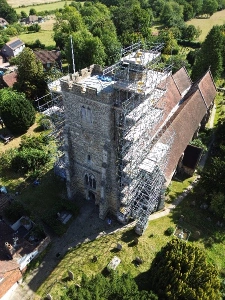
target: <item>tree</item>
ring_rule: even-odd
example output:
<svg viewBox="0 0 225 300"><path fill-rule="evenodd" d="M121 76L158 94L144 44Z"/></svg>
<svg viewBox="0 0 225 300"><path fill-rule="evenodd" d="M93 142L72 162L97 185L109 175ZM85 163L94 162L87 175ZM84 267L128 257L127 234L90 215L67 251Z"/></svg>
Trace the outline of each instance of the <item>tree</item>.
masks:
<svg viewBox="0 0 225 300"><path fill-rule="evenodd" d="M29 15L36 15L37 13L37 11L33 8L31 8L29 12Z"/></svg>
<svg viewBox="0 0 225 300"><path fill-rule="evenodd" d="M0 113L6 127L11 131L16 134L25 133L30 126L34 124L35 118L35 111L33 107L29 101L28 101L23 93L19 93L10 89L5 88L0 91Z"/></svg>
<svg viewBox="0 0 225 300"><path fill-rule="evenodd" d="M76 67L77 70L81 69L85 67L88 67L94 63L103 66L106 58L106 53L105 55L104 47L101 41L98 37L94 37L89 31L85 30L81 31L79 31L72 34L73 47L75 59ZM65 50L66 55L71 67L72 67L71 45L71 41L69 37L66 46L66 52Z"/></svg>
<svg viewBox="0 0 225 300"><path fill-rule="evenodd" d="M204 0L204 5L202 7L202 14L205 14L211 16L217 11L218 6L218 2L215 0Z"/></svg>
<svg viewBox="0 0 225 300"><path fill-rule="evenodd" d="M188 25L183 31L183 36L182 36L183 38L191 41L198 37L199 33L198 29L193 25Z"/></svg>
<svg viewBox="0 0 225 300"><path fill-rule="evenodd" d="M181 6L177 3L172 1L170 2L166 2L161 13L160 18L161 22L166 26L169 27L178 26L176 27L180 27L182 26L184 22L183 19L183 15L182 6Z"/></svg>
<svg viewBox="0 0 225 300"><path fill-rule="evenodd" d="M21 18L27 18L27 13L25 11L22 11L20 12Z"/></svg>
<svg viewBox="0 0 225 300"><path fill-rule="evenodd" d="M17 65L17 81L14 85L14 89L20 92L24 92L27 98L33 100L41 97L47 94L47 88L46 77L42 63L38 60L33 52L30 48L25 47L22 52L18 55L16 59Z"/></svg>
<svg viewBox="0 0 225 300"><path fill-rule="evenodd" d="M190 4L185 2L183 10L184 21L187 21L193 18L194 17L194 13L193 8Z"/></svg>
<svg viewBox="0 0 225 300"><path fill-rule="evenodd" d="M202 46L199 52L197 53L195 63L192 70L192 76L194 80L196 79L202 74L207 71L210 66L210 68L213 76L215 80L219 78L223 70L223 54L222 54L224 42L224 36L221 29L223 27L217 26L213 26L213 27L210 31L206 37L205 41L202 44Z"/></svg>
<svg viewBox="0 0 225 300"><path fill-rule="evenodd" d="M138 291L138 287L133 278L128 274L124 274L120 277L118 274L114 273L107 278L100 274L97 275L89 279L84 275L83 275L80 288L77 288L71 285L64 293L62 299L67 300L71 299L76 300L87 300L100 299L119 300L123 299L124 300L137 300L135 299L144 300L156 300L159 298L151 292L143 291Z"/></svg>
<svg viewBox="0 0 225 300"><path fill-rule="evenodd" d="M160 299L194 299L215 300L220 299L220 282L216 268L212 265L208 263L205 255L203 251L189 243L186 243L178 239L172 239L156 256L148 272L149 283L149 287L158 295Z"/></svg>
<svg viewBox="0 0 225 300"><path fill-rule="evenodd" d="M12 23L17 22L18 18L17 17L16 11L8 4L6 0L0 0L0 16L8 21L8 23Z"/></svg>
<svg viewBox="0 0 225 300"><path fill-rule="evenodd" d="M85 28L85 26L81 15L75 7L71 6L66 6L62 12L60 12L56 13L56 21L53 28L54 32L54 41L56 42L56 46L60 48L60 49L64 49L66 42L71 34L71 33L79 31Z"/></svg>

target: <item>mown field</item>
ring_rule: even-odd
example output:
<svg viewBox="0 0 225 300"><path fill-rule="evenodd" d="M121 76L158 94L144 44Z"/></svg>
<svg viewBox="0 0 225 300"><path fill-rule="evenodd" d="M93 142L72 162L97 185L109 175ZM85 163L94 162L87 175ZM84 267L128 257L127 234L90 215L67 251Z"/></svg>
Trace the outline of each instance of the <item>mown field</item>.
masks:
<svg viewBox="0 0 225 300"><path fill-rule="evenodd" d="M45 44L46 47L50 46L54 46L55 44L54 40L53 39L53 31L51 30L41 30L40 32L30 33L24 33L19 35L18 37L25 43L32 43L39 39L41 43Z"/></svg>
<svg viewBox="0 0 225 300"><path fill-rule="evenodd" d="M44 1L38 0L36 1L40 4L32 5L31 4L32 1L24 1L27 2L27 7L24 3L23 6L17 4L15 7L16 12L19 13L20 13L22 9L24 11L28 14L31 8L33 8L38 12L45 11L49 11L58 9L63 8L66 3L69 5L72 1L57 1L59 2L51 1ZM15 3L19 3L19 0L18 2Z"/></svg>
<svg viewBox="0 0 225 300"><path fill-rule="evenodd" d="M41 11L41 10L45 10L45 7L44 9L40 8L42 9L37 8L40 6L41 7L47 5L50 7L62 8L64 5L66 1L54 0L7 0L8 4L12 6L13 8L17 8L21 10L21 8L26 11L27 7L32 8L35 6L35 9ZM72 1L68 1L66 2L70 2ZM50 8L53 9L55 8Z"/></svg>
<svg viewBox="0 0 225 300"><path fill-rule="evenodd" d="M199 38L200 41L204 41L205 38L208 33L214 25L223 25L225 22L225 9L214 14L209 18L205 19L203 18L193 19L187 22L188 25L192 24L193 25L200 28L202 31L202 32Z"/></svg>

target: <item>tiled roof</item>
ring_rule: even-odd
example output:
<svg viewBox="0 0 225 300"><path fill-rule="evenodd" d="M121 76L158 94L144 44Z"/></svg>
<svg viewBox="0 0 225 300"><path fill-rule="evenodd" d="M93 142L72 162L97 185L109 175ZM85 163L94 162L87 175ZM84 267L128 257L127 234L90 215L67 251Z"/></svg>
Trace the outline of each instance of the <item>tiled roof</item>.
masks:
<svg viewBox="0 0 225 300"><path fill-rule="evenodd" d="M43 63L41 64L53 63L57 61L60 57L61 54L60 51L54 50L50 51L44 50L37 50L39 51L34 51L35 56L36 54L37 59L38 59Z"/></svg>
<svg viewBox="0 0 225 300"><path fill-rule="evenodd" d="M172 75L174 81L181 95L191 86L192 82L185 68L186 67L183 67L177 71L174 75Z"/></svg>
<svg viewBox="0 0 225 300"><path fill-rule="evenodd" d="M212 86L213 83L212 78L205 74L199 82L198 85L194 84L193 83L193 88L190 89L187 94L181 102L177 110L167 123L163 131L161 138L166 140L170 136L172 132L175 132L175 136L170 152L167 165L166 172L166 178L170 178L171 173L175 170L180 157L191 140L193 136L204 116L206 114L207 108L203 99L202 94L207 92L204 90L200 90L197 85L202 86L207 82L207 86ZM213 103L215 96L214 92L207 95L207 100L209 104ZM209 78L211 78L211 84L209 79Z"/></svg>
<svg viewBox="0 0 225 300"><path fill-rule="evenodd" d="M10 260L6 261L0 261L0 277L4 277L3 276L5 273L16 269L19 268L19 264L14 260Z"/></svg>
<svg viewBox="0 0 225 300"><path fill-rule="evenodd" d="M4 83L9 87L13 87L14 84L17 80L17 76L16 72L11 72L11 73L3 75L2 80L3 78Z"/></svg>

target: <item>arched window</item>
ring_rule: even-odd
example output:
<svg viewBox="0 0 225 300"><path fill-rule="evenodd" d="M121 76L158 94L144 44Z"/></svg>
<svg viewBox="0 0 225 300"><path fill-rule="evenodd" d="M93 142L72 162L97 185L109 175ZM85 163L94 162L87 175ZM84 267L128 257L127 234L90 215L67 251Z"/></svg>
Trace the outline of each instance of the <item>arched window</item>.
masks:
<svg viewBox="0 0 225 300"><path fill-rule="evenodd" d="M96 181L94 175L90 174L85 174L85 179L84 177L85 181L85 185L93 189L96 189Z"/></svg>

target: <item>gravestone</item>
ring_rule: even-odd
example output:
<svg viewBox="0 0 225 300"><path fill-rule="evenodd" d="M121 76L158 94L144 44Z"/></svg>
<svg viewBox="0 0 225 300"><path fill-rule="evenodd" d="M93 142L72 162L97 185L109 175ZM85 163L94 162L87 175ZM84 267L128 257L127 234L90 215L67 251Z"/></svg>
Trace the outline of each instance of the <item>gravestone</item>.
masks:
<svg viewBox="0 0 225 300"><path fill-rule="evenodd" d="M74 280L74 275L72 271L68 270L68 276L70 280Z"/></svg>
<svg viewBox="0 0 225 300"><path fill-rule="evenodd" d="M117 243L117 248L118 250L122 250L122 245L119 243Z"/></svg>

